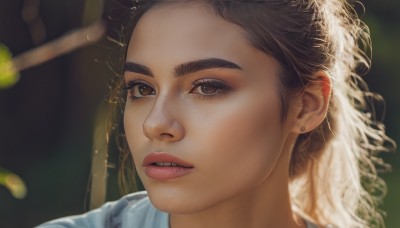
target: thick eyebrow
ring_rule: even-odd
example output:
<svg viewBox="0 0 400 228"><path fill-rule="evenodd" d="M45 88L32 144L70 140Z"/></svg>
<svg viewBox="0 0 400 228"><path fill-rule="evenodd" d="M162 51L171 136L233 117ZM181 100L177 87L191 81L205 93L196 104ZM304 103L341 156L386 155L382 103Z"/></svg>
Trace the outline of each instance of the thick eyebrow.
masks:
<svg viewBox="0 0 400 228"><path fill-rule="evenodd" d="M181 64L176 67L175 68L175 74L177 77L192 73L203 70L217 68L239 69L243 69L240 66L232 62L223 59L215 58L208 58L210 59L205 59L193 61L186 63Z"/></svg>
<svg viewBox="0 0 400 228"><path fill-rule="evenodd" d="M188 74L203 70L217 68L237 69L241 70L242 68L238 65L232 62L223 59L215 58L210 58L208 59L203 59L189 62L181 64L175 67L175 77L179 77ZM154 76L150 69L143 65L137 63L131 62L126 62L125 65L124 71L127 71L141 74L152 77Z"/></svg>
<svg viewBox="0 0 400 228"><path fill-rule="evenodd" d="M149 68L143 65L137 63L131 62L126 62L124 67L124 71L127 71L141 74L153 77L153 74Z"/></svg>

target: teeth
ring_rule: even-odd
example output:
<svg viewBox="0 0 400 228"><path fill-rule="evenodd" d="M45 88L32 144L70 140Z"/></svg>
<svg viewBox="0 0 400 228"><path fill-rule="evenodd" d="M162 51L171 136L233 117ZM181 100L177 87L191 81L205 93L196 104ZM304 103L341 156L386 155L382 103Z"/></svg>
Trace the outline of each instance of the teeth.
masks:
<svg viewBox="0 0 400 228"><path fill-rule="evenodd" d="M175 163L169 162L156 162L155 164L158 166L166 166L170 167L171 166L175 167L179 166Z"/></svg>

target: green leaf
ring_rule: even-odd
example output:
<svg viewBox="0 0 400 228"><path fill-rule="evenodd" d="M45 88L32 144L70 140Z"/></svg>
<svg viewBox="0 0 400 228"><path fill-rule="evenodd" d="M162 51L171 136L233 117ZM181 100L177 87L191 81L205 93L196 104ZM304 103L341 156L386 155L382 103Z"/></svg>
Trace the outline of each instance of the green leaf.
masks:
<svg viewBox="0 0 400 228"><path fill-rule="evenodd" d="M15 198L19 199L23 199L26 195L27 192L26 187L22 179L18 176L9 171L4 169L0 169L0 185L2 185L8 189Z"/></svg>
<svg viewBox="0 0 400 228"><path fill-rule="evenodd" d="M8 48L0 43L0 89L3 89L8 88L14 85L18 82L19 78L19 74L18 73L14 68L12 62L12 56Z"/></svg>

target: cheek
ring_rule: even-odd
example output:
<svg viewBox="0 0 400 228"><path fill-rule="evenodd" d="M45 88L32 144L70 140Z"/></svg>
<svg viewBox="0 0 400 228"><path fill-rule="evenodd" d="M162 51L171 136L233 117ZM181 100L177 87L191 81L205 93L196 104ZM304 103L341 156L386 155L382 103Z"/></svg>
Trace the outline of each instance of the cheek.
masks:
<svg viewBox="0 0 400 228"><path fill-rule="evenodd" d="M197 140L196 144L202 148L202 152L198 158L199 163L204 164L204 170L210 173L215 173L211 177L218 179L225 179L227 184L234 184L231 179L225 177L234 175L236 180L241 181L250 181L255 183L245 183L253 185L262 180L271 172L280 154L284 140L280 118L280 107L279 100L275 93L268 94L264 92L262 97L253 95L246 96L231 103L226 103L219 106L217 111L210 115L202 124L194 127L203 131L201 136L198 130L195 137ZM253 99L257 97L260 99Z"/></svg>
<svg viewBox="0 0 400 228"><path fill-rule="evenodd" d="M185 145L189 148L190 158L195 162L197 171L187 183L181 188L175 186L171 192L179 192L172 201L177 205L176 197L185 199L181 201L184 206L187 200L193 202L191 210L195 210L222 202L236 196L247 193L259 186L271 186L268 177L274 169L282 150L284 134L280 120L280 105L278 96L273 92L268 93L262 90L263 96L257 96L253 93L238 97L207 107L188 109L190 110L187 128L188 132Z"/></svg>

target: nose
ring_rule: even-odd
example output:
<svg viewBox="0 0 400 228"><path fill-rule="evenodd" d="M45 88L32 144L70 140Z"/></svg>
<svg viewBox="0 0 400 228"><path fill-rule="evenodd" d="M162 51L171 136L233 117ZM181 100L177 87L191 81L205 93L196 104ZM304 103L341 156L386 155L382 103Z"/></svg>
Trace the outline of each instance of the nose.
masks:
<svg viewBox="0 0 400 228"><path fill-rule="evenodd" d="M179 141L183 138L185 133L182 125L178 116L179 111L177 105L172 101L165 98L158 97L155 102L150 112L145 120L143 124L143 131L144 135L152 141L173 142Z"/></svg>

